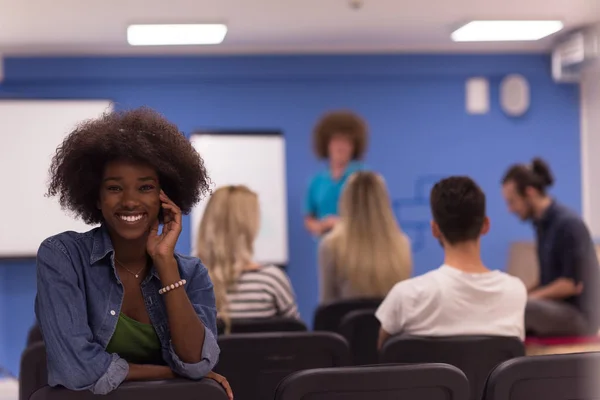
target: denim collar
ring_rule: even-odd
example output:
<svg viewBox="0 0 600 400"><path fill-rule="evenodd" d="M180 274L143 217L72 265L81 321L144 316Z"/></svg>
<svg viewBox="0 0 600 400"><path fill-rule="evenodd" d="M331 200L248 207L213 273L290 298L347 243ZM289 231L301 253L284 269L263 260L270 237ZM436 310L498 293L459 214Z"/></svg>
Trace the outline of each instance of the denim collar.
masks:
<svg viewBox="0 0 600 400"><path fill-rule="evenodd" d="M90 263L94 265L111 253L114 253L114 249L106 226L103 224L93 231L93 240L92 249L90 257Z"/></svg>
<svg viewBox="0 0 600 400"><path fill-rule="evenodd" d="M112 260L114 257L114 249L107 227L103 224L94 230L93 235L92 251L90 257L90 262L92 266L107 265L103 263L98 262L104 259L109 255L111 256L111 265L114 270L114 263ZM150 270L150 274L158 278L159 276L153 264Z"/></svg>

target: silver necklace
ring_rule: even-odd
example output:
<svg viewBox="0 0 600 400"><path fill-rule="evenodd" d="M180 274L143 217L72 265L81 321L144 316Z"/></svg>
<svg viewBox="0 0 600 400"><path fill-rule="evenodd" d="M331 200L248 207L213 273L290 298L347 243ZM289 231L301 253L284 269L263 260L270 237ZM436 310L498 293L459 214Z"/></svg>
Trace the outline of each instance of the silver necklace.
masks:
<svg viewBox="0 0 600 400"><path fill-rule="evenodd" d="M124 265L115 257L115 260L117 264L118 264L126 270L126 271L135 276L135 278L138 278L140 273L145 269L145 266L143 266L136 274Z"/></svg>

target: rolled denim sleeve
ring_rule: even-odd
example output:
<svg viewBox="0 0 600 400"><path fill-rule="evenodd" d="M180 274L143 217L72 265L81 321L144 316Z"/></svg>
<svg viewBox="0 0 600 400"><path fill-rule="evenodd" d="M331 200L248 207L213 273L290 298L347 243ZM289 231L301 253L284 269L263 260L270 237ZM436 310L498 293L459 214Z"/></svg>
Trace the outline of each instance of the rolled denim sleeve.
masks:
<svg viewBox="0 0 600 400"><path fill-rule="evenodd" d="M42 243L37 253L37 293L35 303L36 318L44 338L47 356L48 376L48 385L53 386L60 385L72 390L89 390L96 394L105 394L117 388L126 378L129 368L127 362L116 355L107 353L101 345L95 342L88 321L85 292L79 287L80 278L72 259L63 244L55 238L49 238Z"/></svg>
<svg viewBox="0 0 600 400"><path fill-rule="evenodd" d="M96 382L90 390L92 393L101 395L109 393L119 387L122 382L126 379L129 371L129 364L123 359L116 354L111 354L112 359L108 369Z"/></svg>
<svg viewBox="0 0 600 400"><path fill-rule="evenodd" d="M198 260L193 277L188 282L186 286L186 290L188 297L205 328L205 335L202 350L201 361L192 364L183 362L176 353L171 342L169 349L169 354L172 361L171 366L174 372L181 376L195 380L201 379L212 370L217 363L219 358L220 350L217 341L216 305L212 282L211 281L206 268Z"/></svg>
<svg viewBox="0 0 600 400"><path fill-rule="evenodd" d="M205 336L202 351L202 359L200 362L193 364L186 363L181 360L176 353L171 342L169 351L173 362L172 369L179 375L194 380L199 380L208 374L214 367L217 363L220 351L217 341L213 333L205 326Z"/></svg>

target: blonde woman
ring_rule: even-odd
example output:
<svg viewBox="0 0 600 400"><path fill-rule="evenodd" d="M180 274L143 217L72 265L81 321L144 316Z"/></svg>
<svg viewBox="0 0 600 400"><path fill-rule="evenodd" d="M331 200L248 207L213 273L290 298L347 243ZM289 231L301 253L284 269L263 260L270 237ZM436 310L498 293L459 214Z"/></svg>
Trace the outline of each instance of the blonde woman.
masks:
<svg viewBox="0 0 600 400"><path fill-rule="evenodd" d="M199 229L197 248L199 257L207 268L213 284L216 299L217 315L225 324L228 333L232 320L278 317L299 317L294 293L288 277L281 269L274 265L262 266L253 261L254 242L259 230L260 212L257 194L244 186L226 186L217 189L208 201Z"/></svg>
<svg viewBox="0 0 600 400"><path fill-rule="evenodd" d="M385 183L382 177L375 173L367 171L354 172L347 182L340 199L340 221L331 232L324 237L319 248L320 290L320 302L325 303L337 300L356 298L383 298L396 283L410 277L412 269L412 259L409 239L401 230L396 221Z"/></svg>

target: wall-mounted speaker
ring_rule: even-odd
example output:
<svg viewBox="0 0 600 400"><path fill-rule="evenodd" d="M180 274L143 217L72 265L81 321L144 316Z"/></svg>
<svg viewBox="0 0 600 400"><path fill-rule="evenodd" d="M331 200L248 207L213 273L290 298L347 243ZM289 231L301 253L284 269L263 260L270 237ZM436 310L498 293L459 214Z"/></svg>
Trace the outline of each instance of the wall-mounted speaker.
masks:
<svg viewBox="0 0 600 400"><path fill-rule="evenodd" d="M523 115L528 111L530 104L530 89L528 81L522 76L517 74L507 76L503 79L500 85L500 104L503 110L508 116L515 117L519 117Z"/></svg>
<svg viewBox="0 0 600 400"><path fill-rule="evenodd" d="M475 115L478 114L485 114L489 112L490 108L490 98L489 81L483 77L475 77L467 80L466 85L466 109L467 113Z"/></svg>

